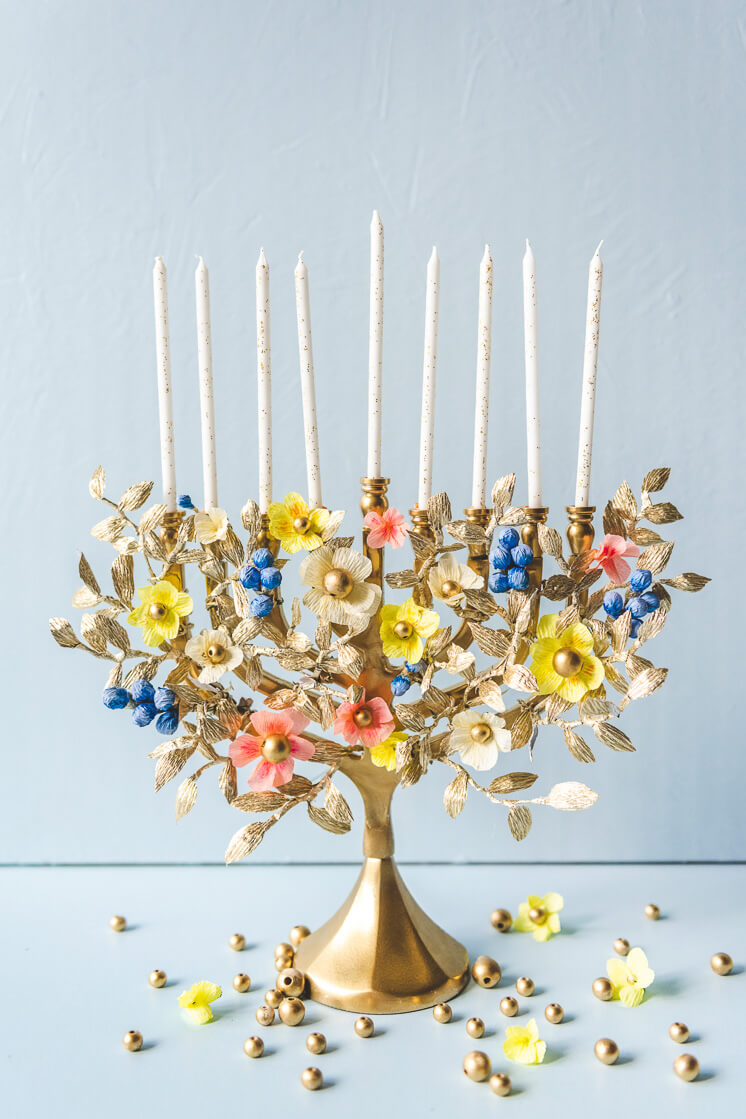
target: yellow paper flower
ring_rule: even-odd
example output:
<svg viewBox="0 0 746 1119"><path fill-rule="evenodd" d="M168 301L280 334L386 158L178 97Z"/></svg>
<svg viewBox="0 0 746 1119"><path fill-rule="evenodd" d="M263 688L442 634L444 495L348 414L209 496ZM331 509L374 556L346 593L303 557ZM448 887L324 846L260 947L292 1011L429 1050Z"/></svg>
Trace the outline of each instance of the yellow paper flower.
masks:
<svg viewBox="0 0 746 1119"><path fill-rule="evenodd" d="M396 746L407 739L408 735L403 732L394 731L382 742L377 746L370 748L368 752L374 765L385 769L390 772L396 771Z"/></svg>
<svg viewBox="0 0 746 1119"><path fill-rule="evenodd" d="M631 950L626 958L613 957L607 961L607 973L613 985L612 999L618 999L627 1007L637 1007L643 1000L646 988L650 986L654 980L654 971L649 968L647 958L643 950L638 946Z"/></svg>
<svg viewBox="0 0 746 1119"><path fill-rule="evenodd" d="M538 1064L543 1061L546 1051L546 1043L540 1038L535 1019L531 1019L525 1027L519 1026L507 1026L506 1031L506 1039L503 1044L503 1052L508 1059L526 1065Z"/></svg>
<svg viewBox="0 0 746 1119"><path fill-rule="evenodd" d="M551 892L544 896L529 895L528 901L520 903L518 916L514 920L513 927L516 932L533 932L534 939L538 941L546 941L554 934L560 932L561 926L558 914L563 909L564 903L562 896L557 893Z"/></svg>
<svg viewBox="0 0 746 1119"><path fill-rule="evenodd" d="M281 502L272 502L268 508L269 524L269 531L272 537L279 540L284 550L291 554L304 550L310 551L319 547L323 542L322 535L331 515L327 509L311 509L299 493L289 492Z"/></svg>
<svg viewBox="0 0 746 1119"><path fill-rule="evenodd" d="M604 678L603 662L593 654L594 645L593 636L588 627L579 622L570 625L557 636L556 631L558 615L550 614L541 618L537 627L537 639L532 645L530 651L532 659L531 668L538 683L540 694L556 693L569 702L578 702L588 692L598 688Z"/></svg>
<svg viewBox="0 0 746 1119"><path fill-rule="evenodd" d="M220 987L208 981L202 981L193 985L189 990L182 993L178 998L179 1006L189 1011L194 1021L198 1024L205 1024L213 1019L210 1003L222 997L222 991Z"/></svg>
<svg viewBox="0 0 746 1119"><path fill-rule="evenodd" d="M193 608L192 598L188 594L181 592L169 581L164 579L153 585L138 588L137 593L141 604L133 609L128 616L128 623L142 627L144 643L149 646L158 646L165 640L172 640L178 633L181 618L190 614Z"/></svg>
<svg viewBox="0 0 746 1119"><path fill-rule="evenodd" d="M380 635L385 656L404 659L411 663L419 662L423 651L425 642L439 627L439 617L436 612L418 606L411 597L399 605L384 605L380 611Z"/></svg>
<svg viewBox="0 0 746 1119"><path fill-rule="evenodd" d="M196 513L194 519L195 534L201 544L208 544L225 538L228 527L228 519L226 511L220 508L214 507L207 511Z"/></svg>

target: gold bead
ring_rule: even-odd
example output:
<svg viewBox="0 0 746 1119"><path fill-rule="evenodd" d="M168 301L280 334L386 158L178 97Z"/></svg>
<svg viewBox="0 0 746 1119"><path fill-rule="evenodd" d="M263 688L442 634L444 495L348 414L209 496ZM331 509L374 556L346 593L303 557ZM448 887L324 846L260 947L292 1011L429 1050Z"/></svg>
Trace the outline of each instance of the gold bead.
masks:
<svg viewBox="0 0 746 1119"><path fill-rule="evenodd" d="M306 1038L306 1047L312 1054L317 1055L325 1053L327 1042L325 1036L319 1032L313 1032Z"/></svg>
<svg viewBox="0 0 746 1119"><path fill-rule="evenodd" d="M713 971L717 974L723 976L730 974L734 965L732 957L728 953L720 952L712 956L710 963Z"/></svg>
<svg viewBox="0 0 746 1119"><path fill-rule="evenodd" d="M264 740L261 747L261 753L263 758L272 764L277 764L287 759L291 754L291 744L287 736L280 734L270 734Z"/></svg>
<svg viewBox="0 0 746 1119"><path fill-rule="evenodd" d="M295 968L287 968L279 973L277 979L277 988L285 997L293 997L300 996L303 992L305 984L305 977L303 973Z"/></svg>
<svg viewBox="0 0 746 1119"><path fill-rule="evenodd" d="M151 618L155 620L160 620L164 618L167 612L166 607L160 603L152 603L148 609L148 613Z"/></svg>
<svg viewBox="0 0 746 1119"><path fill-rule="evenodd" d="M239 993L245 993L249 991L251 986L251 981L249 976L244 973L237 973L233 979L233 988Z"/></svg>
<svg viewBox="0 0 746 1119"><path fill-rule="evenodd" d="M339 568L331 568L323 577L323 584L324 590L329 596L340 599L348 596L352 590L355 583L347 570Z"/></svg>
<svg viewBox="0 0 746 1119"><path fill-rule="evenodd" d="M613 992L613 986L610 980L605 977L599 977L594 980L592 985L593 993L600 1001L607 1001L611 1000Z"/></svg>
<svg viewBox="0 0 746 1119"><path fill-rule="evenodd" d="M364 706L353 713L353 721L357 727L363 729L369 727L373 721L373 715L369 708Z"/></svg>
<svg viewBox="0 0 746 1119"><path fill-rule="evenodd" d="M558 1024L562 1022L564 1015L563 1007L558 1003L549 1003L545 1009L545 1017L548 1022L552 1024Z"/></svg>
<svg viewBox="0 0 746 1119"><path fill-rule="evenodd" d="M218 643L210 645L207 650L207 657L213 664L221 663L225 656L226 650L224 646Z"/></svg>
<svg viewBox="0 0 746 1119"><path fill-rule="evenodd" d="M630 950L630 942L625 938L617 938L614 942L613 947L614 951L620 956L624 957L627 956Z"/></svg>
<svg viewBox="0 0 746 1119"><path fill-rule="evenodd" d="M512 926L513 921L511 913L507 909L498 908L493 910L490 916L490 921L493 927L498 931L502 933L508 932Z"/></svg>
<svg viewBox="0 0 746 1119"><path fill-rule="evenodd" d="M292 944L287 942L279 942L274 949L274 956L276 960L280 956L289 954L294 956L294 948Z"/></svg>
<svg viewBox="0 0 746 1119"><path fill-rule="evenodd" d="M617 1043L609 1038L601 1038L594 1044L594 1051L595 1055L600 1062L609 1065L614 1064L617 1060L619 1056L619 1049Z"/></svg>
<svg viewBox="0 0 746 1119"><path fill-rule="evenodd" d="M304 1069L301 1075L301 1082L306 1089L313 1091L320 1089L323 1084L323 1077L321 1071L315 1067L311 1067Z"/></svg>
<svg viewBox="0 0 746 1119"><path fill-rule="evenodd" d="M445 1024L451 1021L452 1015L452 1007L447 1003L441 1003L433 1007L433 1016L437 1022Z"/></svg>
<svg viewBox="0 0 746 1119"><path fill-rule="evenodd" d="M309 519L303 516L299 516L293 520L293 527L296 533L301 534L305 533L309 527Z"/></svg>
<svg viewBox="0 0 746 1119"><path fill-rule="evenodd" d="M295 954L291 952L281 955L275 957L275 967L278 973L285 970L292 968L294 964Z"/></svg>
<svg viewBox="0 0 746 1119"><path fill-rule="evenodd" d="M649 902L644 908L644 913L647 918L651 920L659 920L661 915L660 909L658 905Z"/></svg>
<svg viewBox="0 0 746 1119"><path fill-rule="evenodd" d="M473 1017L466 1022L466 1031L469 1036L475 1039L481 1038L483 1036L485 1029L485 1023L481 1018Z"/></svg>
<svg viewBox="0 0 746 1119"><path fill-rule="evenodd" d="M307 927L303 925L296 925L290 930L289 939L293 947L297 949L304 939L311 935L311 930Z"/></svg>
<svg viewBox="0 0 746 1119"><path fill-rule="evenodd" d="M683 1022L673 1022L669 1028L669 1037L675 1042L682 1044L688 1042L690 1035L690 1030Z"/></svg>
<svg viewBox="0 0 746 1119"><path fill-rule="evenodd" d="M552 664L555 670L559 675L565 678L570 678L578 675L583 665L583 659L580 653L571 647L567 646L559 649L554 655Z"/></svg>
<svg viewBox="0 0 746 1119"><path fill-rule="evenodd" d="M256 1012L256 1019L259 1024L266 1027L270 1026L274 1022L275 1012L273 1008L267 1005L261 1005Z"/></svg>
<svg viewBox="0 0 746 1119"><path fill-rule="evenodd" d="M156 988L161 988L166 984L167 978L166 974L163 970L155 969L149 974L148 981L151 987Z"/></svg>
<svg viewBox="0 0 746 1119"><path fill-rule="evenodd" d="M524 997L529 997L533 995L535 990L535 983L530 977L522 976L517 979L515 986L518 994Z"/></svg>
<svg viewBox="0 0 746 1119"><path fill-rule="evenodd" d="M401 620L394 625L394 632L401 640L407 640L412 636L413 630L411 623Z"/></svg>
<svg viewBox="0 0 746 1119"><path fill-rule="evenodd" d="M284 997L280 991L274 988L265 991L265 1004L275 1010L278 1009Z"/></svg>
<svg viewBox="0 0 746 1119"><path fill-rule="evenodd" d="M110 917L109 924L111 929L116 932L123 932L126 928L126 917L118 915Z"/></svg>
<svg viewBox="0 0 746 1119"><path fill-rule="evenodd" d="M255 1036L251 1036L244 1041L243 1048L246 1055L252 1058L260 1058L264 1052L264 1041L259 1037Z"/></svg>
<svg viewBox="0 0 746 1119"><path fill-rule="evenodd" d="M305 1004L299 999L294 997L283 999L278 1009L278 1014L281 1020L285 1025L292 1026L297 1026L301 1024L305 1016Z"/></svg>
<svg viewBox="0 0 746 1119"><path fill-rule="evenodd" d="M462 588L459 583L453 580L445 580L441 587L441 593L443 598L445 599L460 593Z"/></svg>
<svg viewBox="0 0 746 1119"><path fill-rule="evenodd" d="M229 945L231 949L237 952L244 950L246 943L245 936L240 933L234 933L229 940Z"/></svg>
<svg viewBox="0 0 746 1119"><path fill-rule="evenodd" d="M491 1070L491 1064L490 1059L487 1054L481 1051L472 1051L465 1056L462 1063L463 1071L468 1078L476 1082L481 1082L489 1077Z"/></svg>
<svg viewBox="0 0 746 1119"><path fill-rule="evenodd" d="M500 1000L499 1009L504 1016L511 1017L515 1016L518 1013L519 1005L516 999L511 996L507 996Z"/></svg>
<svg viewBox="0 0 746 1119"><path fill-rule="evenodd" d="M130 1030L122 1037L122 1044L128 1051L133 1052L139 1051L142 1047L143 1043L143 1038L141 1032L134 1030Z"/></svg>
<svg viewBox="0 0 746 1119"><path fill-rule="evenodd" d="M546 921L547 917L546 910L542 907L532 907L529 911L529 918L533 924L540 925Z"/></svg>
<svg viewBox="0 0 746 1119"><path fill-rule="evenodd" d="M700 1068L697 1058L691 1054L682 1054L674 1060L673 1065L674 1071L678 1077L687 1082L695 1080L699 1074Z"/></svg>
<svg viewBox="0 0 746 1119"><path fill-rule="evenodd" d="M470 736L475 743L483 745L491 741L493 734L492 729L488 723L481 722L473 725L470 729Z"/></svg>
<svg viewBox="0 0 746 1119"><path fill-rule="evenodd" d="M370 1017L362 1016L355 1021L354 1028L357 1035L362 1038L368 1038L372 1036L374 1032L374 1022Z"/></svg>
<svg viewBox="0 0 746 1119"><path fill-rule="evenodd" d="M503 1097L509 1095L511 1088L511 1079L507 1074L501 1073L494 1073L489 1080L489 1085L494 1094Z"/></svg>
<svg viewBox="0 0 746 1119"><path fill-rule="evenodd" d="M501 976L501 970L499 965L493 958L483 955L476 958L471 970L472 977L477 984L485 988L491 988L496 986L500 982Z"/></svg>

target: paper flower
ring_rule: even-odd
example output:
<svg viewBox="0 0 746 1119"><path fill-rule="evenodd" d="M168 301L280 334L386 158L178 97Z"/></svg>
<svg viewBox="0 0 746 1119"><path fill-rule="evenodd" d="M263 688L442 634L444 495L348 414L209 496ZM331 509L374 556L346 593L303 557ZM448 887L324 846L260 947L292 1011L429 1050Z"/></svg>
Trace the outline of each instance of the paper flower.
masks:
<svg viewBox="0 0 746 1119"><path fill-rule="evenodd" d="M395 731L377 746L370 748L369 754L373 764L390 772L396 771L396 746L407 739L408 735L405 732Z"/></svg>
<svg viewBox="0 0 746 1119"><path fill-rule="evenodd" d="M654 971L649 968L647 958L641 947L634 947L625 958L614 957L607 961L607 974L613 985L612 999L619 999L626 1007L636 1007L643 1001L645 990L654 982Z"/></svg>
<svg viewBox="0 0 746 1119"><path fill-rule="evenodd" d="M324 545L305 557L299 566L300 581L309 588L302 600L319 618L335 624L348 624L353 615L372 616L378 608L381 598L381 588L375 584L366 582L372 571L372 563L366 556L349 548Z"/></svg>
<svg viewBox="0 0 746 1119"><path fill-rule="evenodd" d="M546 1043L540 1038L536 1022L533 1018L524 1026L507 1026L506 1031L506 1039L503 1044L503 1053L510 1060L526 1065L538 1064L543 1061L546 1051Z"/></svg>
<svg viewBox="0 0 746 1119"><path fill-rule="evenodd" d="M221 627L214 630L202 630L198 636L193 636L185 645L185 654L202 667L197 679L202 683L214 683L226 672L235 669L243 660L243 651L233 643L227 629Z"/></svg>
<svg viewBox="0 0 746 1119"><path fill-rule="evenodd" d="M153 647L158 646L165 640L172 640L178 633L181 618L189 615L193 608L192 598L188 594L181 592L168 580L161 580L155 584L138 588L137 593L141 604L131 611L127 619L129 623L142 628L144 644Z"/></svg>
<svg viewBox="0 0 746 1119"><path fill-rule="evenodd" d="M182 993L178 998L180 1007L188 1011L196 1024L205 1024L214 1019L210 1004L223 996L220 987L208 981L201 981L192 985L190 989Z"/></svg>
<svg viewBox="0 0 746 1119"><path fill-rule="evenodd" d="M293 554L301 550L310 551L320 547L323 542L322 535L331 515L327 509L311 509L299 493L289 492L281 502L272 502L268 510L270 535L280 542L286 552Z"/></svg>
<svg viewBox="0 0 746 1119"><path fill-rule="evenodd" d="M638 546L618 535L612 534L606 534L603 543L599 549L592 550L589 554L593 561L589 567L600 566L611 582L618 584L624 584L630 576L631 568L623 557L633 558L639 556L640 550Z"/></svg>
<svg viewBox="0 0 746 1119"><path fill-rule="evenodd" d="M556 693L569 702L576 703L588 692L598 688L604 678L603 662L593 654L594 644L592 632L582 623L578 622L567 627L556 637L558 615L552 614L541 617L537 627L537 640L531 645L530 654L532 658L531 668L538 683L540 694Z"/></svg>
<svg viewBox="0 0 746 1119"><path fill-rule="evenodd" d="M395 507L391 507L382 514L372 511L366 514L363 524L369 531L367 539L368 546L372 548L380 548L389 543L394 549L402 546L409 530L404 517Z"/></svg>
<svg viewBox="0 0 746 1119"><path fill-rule="evenodd" d="M370 749L379 745L394 731L394 718L386 702L381 697L374 697L367 701L363 697L362 701L355 704L347 702L341 704L337 710L337 715L334 725L334 733L342 736L349 745L360 744Z"/></svg>
<svg viewBox="0 0 746 1119"><path fill-rule="evenodd" d="M454 716L451 725L450 746L452 751L459 753L463 763L477 770L488 770L496 764L499 751L511 751L511 734L505 727L505 721L497 714L469 709Z"/></svg>
<svg viewBox="0 0 746 1119"><path fill-rule="evenodd" d="M417 606L412 597L399 605L384 605L380 611L380 636L382 641L384 655L388 657L402 657L413 663L419 661L423 653L425 641L438 630L439 616L434 611Z"/></svg>
<svg viewBox="0 0 746 1119"><path fill-rule="evenodd" d="M468 589L481 589L484 585L484 580L482 576L471 570L468 566L458 563L452 553L446 553L428 573L428 583L433 596L452 606L461 603L464 599L464 591Z"/></svg>
<svg viewBox="0 0 746 1119"><path fill-rule="evenodd" d="M308 760L314 755L315 747L311 742L299 736L310 720L295 709L278 711L264 710L252 713L251 726L256 735L240 734L231 744L228 751L230 757L236 767L241 767L256 759L261 759L249 778L249 787L255 791L266 791L285 784L293 777L295 760Z"/></svg>
<svg viewBox="0 0 746 1119"><path fill-rule="evenodd" d="M196 513L194 519L195 534L202 545L225 539L228 527L228 518L225 510L214 507L207 511Z"/></svg>
<svg viewBox="0 0 746 1119"><path fill-rule="evenodd" d="M520 903L519 912L513 923L514 930L518 932L533 932L534 939L538 941L547 941L554 933L559 933L561 929L560 920L558 914L563 909L564 903L562 896L557 893L551 892L544 896L529 895L527 901Z"/></svg>

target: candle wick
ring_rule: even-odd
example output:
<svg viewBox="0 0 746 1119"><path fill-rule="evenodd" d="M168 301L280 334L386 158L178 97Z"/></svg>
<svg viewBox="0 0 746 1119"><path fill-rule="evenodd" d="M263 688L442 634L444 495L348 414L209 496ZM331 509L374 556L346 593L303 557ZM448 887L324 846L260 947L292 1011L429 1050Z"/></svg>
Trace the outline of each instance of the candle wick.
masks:
<svg viewBox="0 0 746 1119"><path fill-rule="evenodd" d="M299 254L298 259L298 264L302 264L304 263L303 258L303 252L302 250Z"/></svg>
<svg viewBox="0 0 746 1119"><path fill-rule="evenodd" d="M601 248L604 243L604 242L603 238L599 243L599 244L595 252L594 256L599 254Z"/></svg>

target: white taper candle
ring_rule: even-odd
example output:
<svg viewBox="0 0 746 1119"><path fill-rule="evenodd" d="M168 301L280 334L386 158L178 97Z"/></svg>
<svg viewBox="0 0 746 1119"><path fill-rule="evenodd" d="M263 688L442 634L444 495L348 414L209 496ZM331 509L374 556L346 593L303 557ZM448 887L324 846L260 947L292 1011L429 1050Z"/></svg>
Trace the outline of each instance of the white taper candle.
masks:
<svg viewBox="0 0 746 1119"><path fill-rule="evenodd" d="M384 230L379 214L374 210L370 230L370 301L369 324L369 391L368 414L368 452L367 477L381 477L382 393L382 367L384 288Z"/></svg>
<svg viewBox="0 0 746 1119"><path fill-rule="evenodd" d="M214 418L213 377L212 362L209 282L208 270L203 259L199 257L195 275L198 354L203 471L204 509L209 510L218 506L215 423Z"/></svg>
<svg viewBox="0 0 746 1119"><path fill-rule="evenodd" d="M268 263L262 247L256 269L257 370L258 400L258 445L259 499L260 513L266 513L272 500L272 419L271 396L271 348L270 325L270 276Z"/></svg>
<svg viewBox="0 0 746 1119"><path fill-rule="evenodd" d="M301 386L306 452L308 491L308 499L311 507L318 508L322 506L322 499L314 377L308 271L300 253L294 275L299 349Z"/></svg>
<svg viewBox="0 0 746 1119"><path fill-rule="evenodd" d="M432 480L437 357L440 266L437 250L434 246L428 264L427 273L422 398L418 499L419 508L425 509L432 494Z"/></svg>
<svg viewBox="0 0 746 1119"><path fill-rule="evenodd" d="M161 257L156 257L153 273L157 373L163 500L169 512L175 511L177 507L173 414L173 402L171 380L170 342L166 267Z"/></svg>
<svg viewBox="0 0 746 1119"><path fill-rule="evenodd" d="M603 263L600 256L601 241L590 263L587 305L579 443L575 502L576 506L589 506L595 404L603 269Z"/></svg>
<svg viewBox="0 0 746 1119"><path fill-rule="evenodd" d="M488 244L486 245L480 266L479 283L477 358L475 412L472 507L484 507L486 502L489 399L491 348L493 265Z"/></svg>
<svg viewBox="0 0 746 1119"><path fill-rule="evenodd" d="M538 355L536 261L527 239L523 264L525 367L526 391L527 459L528 485L528 505L532 508L542 508L541 454Z"/></svg>

